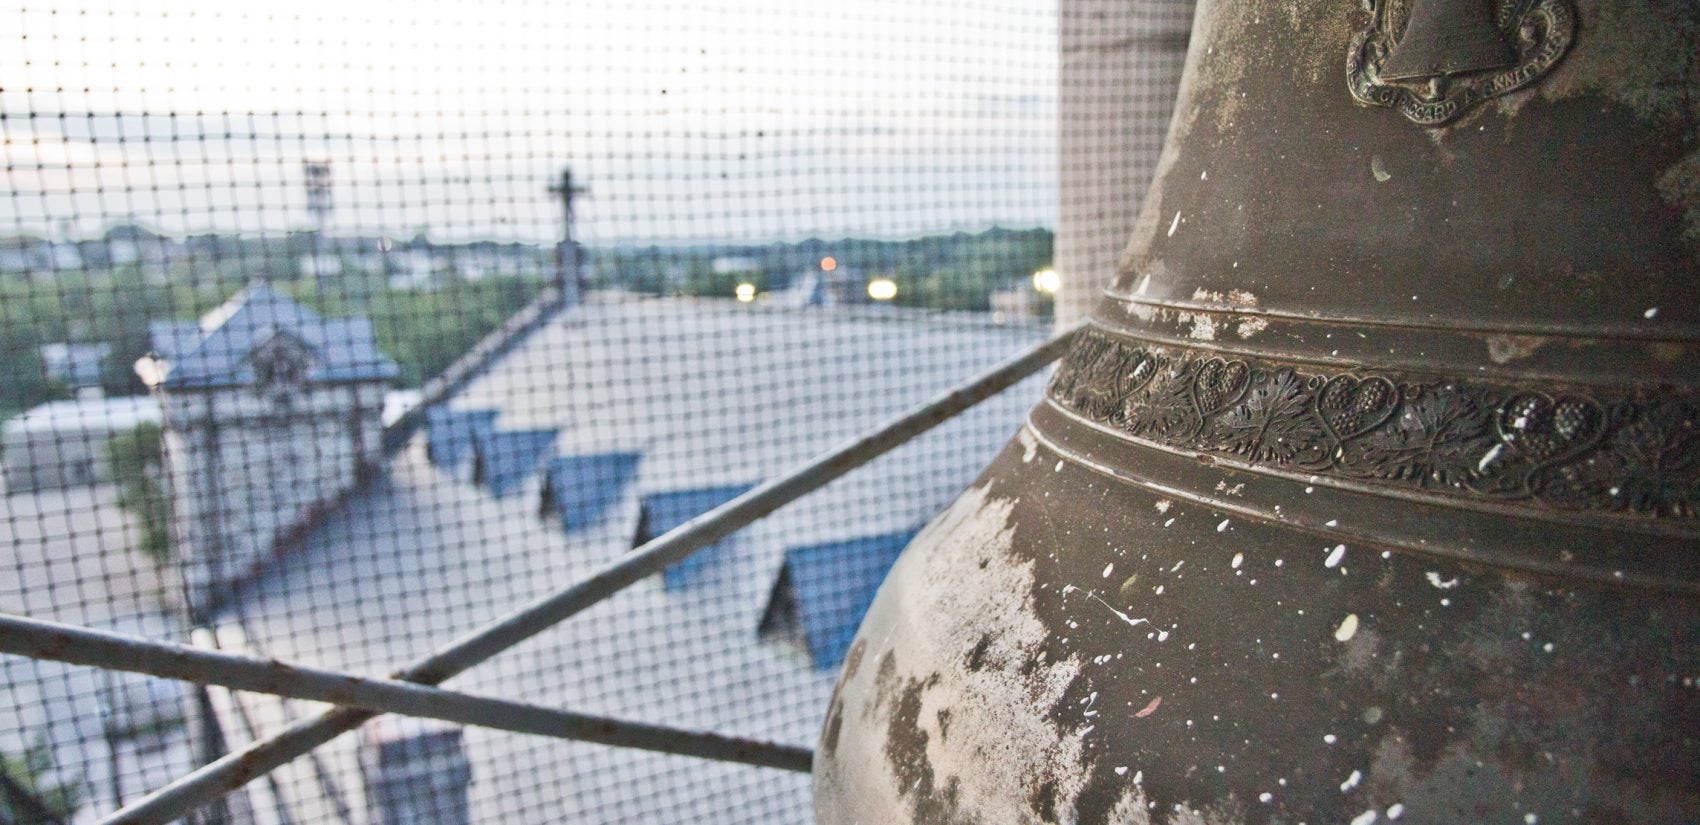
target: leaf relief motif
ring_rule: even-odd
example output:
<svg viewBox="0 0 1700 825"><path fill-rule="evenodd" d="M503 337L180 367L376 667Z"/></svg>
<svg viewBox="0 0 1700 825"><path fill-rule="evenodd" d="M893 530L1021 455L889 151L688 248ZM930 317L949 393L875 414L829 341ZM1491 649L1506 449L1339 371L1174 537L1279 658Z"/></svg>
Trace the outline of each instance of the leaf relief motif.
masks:
<svg viewBox="0 0 1700 825"><path fill-rule="evenodd" d="M1355 477L1406 481L1433 488L1465 489L1481 475L1485 457L1491 452L1497 439L1491 434L1487 413L1468 393L1454 384L1435 386L1406 386L1403 405L1383 426L1342 446L1338 467L1342 473Z"/></svg>
<svg viewBox="0 0 1700 825"><path fill-rule="evenodd" d="M1206 443L1219 450L1240 456L1252 462L1284 466L1312 461L1326 453L1324 428L1312 413L1316 390L1315 384L1289 369L1282 369L1272 374L1264 373L1253 377L1252 386L1241 401L1213 419L1205 430Z"/></svg>

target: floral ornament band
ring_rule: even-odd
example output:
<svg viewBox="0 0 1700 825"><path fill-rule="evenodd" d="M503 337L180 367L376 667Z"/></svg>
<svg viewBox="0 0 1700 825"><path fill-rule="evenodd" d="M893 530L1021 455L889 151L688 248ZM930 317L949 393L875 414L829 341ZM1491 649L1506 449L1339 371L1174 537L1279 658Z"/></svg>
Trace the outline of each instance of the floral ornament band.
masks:
<svg viewBox="0 0 1700 825"><path fill-rule="evenodd" d="M1455 496L1534 504L1563 511L1614 511L1661 519L1694 519L1700 509L1700 406L1691 395L1663 389L1607 397L1596 391L1562 391L1373 371L1320 372L1313 367L1144 345L1092 330L1080 334L1047 389L1053 402L1100 425L1171 448L1233 458L1250 465L1392 485Z"/></svg>

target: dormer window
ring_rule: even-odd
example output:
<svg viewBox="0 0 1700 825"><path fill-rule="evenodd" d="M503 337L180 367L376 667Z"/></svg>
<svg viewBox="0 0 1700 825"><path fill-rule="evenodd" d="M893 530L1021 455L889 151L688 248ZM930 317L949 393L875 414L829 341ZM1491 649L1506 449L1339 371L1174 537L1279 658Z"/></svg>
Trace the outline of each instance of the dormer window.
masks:
<svg viewBox="0 0 1700 825"><path fill-rule="evenodd" d="M264 343L254 349L249 358L254 377L256 392L274 399L281 399L293 394L306 379L311 367L312 359L311 352L303 342L291 335L281 332L274 335Z"/></svg>
<svg viewBox="0 0 1700 825"><path fill-rule="evenodd" d="M581 454L551 458L546 472L541 497L541 515L547 518L558 518L563 528L569 533L583 530L595 523L624 496L629 485L636 475L641 454L634 452Z"/></svg>
<svg viewBox="0 0 1700 825"><path fill-rule="evenodd" d="M844 659L857 630L887 573L917 531L909 531L789 548L757 629L760 639L784 644L805 654L818 670L828 670L839 665Z"/></svg>
<svg viewBox="0 0 1700 825"><path fill-rule="evenodd" d="M631 544L634 549L736 498L753 488L754 484L711 487L653 493L641 498L639 522ZM665 590L677 591L696 583L715 579L720 573L716 561L733 539L724 539L699 550L666 568L662 575Z"/></svg>
<svg viewBox="0 0 1700 825"><path fill-rule="evenodd" d="M263 386L293 386L299 382L304 373L303 365L298 361L287 358L276 358L261 361L255 365L256 379L257 383Z"/></svg>

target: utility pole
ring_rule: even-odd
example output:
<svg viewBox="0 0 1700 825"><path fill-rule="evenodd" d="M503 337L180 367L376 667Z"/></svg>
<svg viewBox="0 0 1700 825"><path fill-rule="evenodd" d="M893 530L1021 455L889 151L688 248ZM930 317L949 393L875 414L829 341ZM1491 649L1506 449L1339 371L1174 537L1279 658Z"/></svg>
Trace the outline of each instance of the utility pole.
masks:
<svg viewBox="0 0 1700 825"><path fill-rule="evenodd" d="M315 228L318 232L323 232L327 224L333 207L331 165L328 160L304 160L302 164L304 181L307 199L307 208L313 219Z"/></svg>
<svg viewBox="0 0 1700 825"><path fill-rule="evenodd" d="M561 199L563 223L562 241L557 249L557 284L564 294L570 290L574 296L582 296L584 287L577 245L573 238L574 214L574 200L578 195L585 194L588 190L574 184L571 170L569 166L563 169L558 183L550 186L547 190Z"/></svg>
<svg viewBox="0 0 1700 825"><path fill-rule="evenodd" d="M307 201L307 209L313 220L313 227L309 239L308 257L312 276L316 279L322 279L328 275L325 264L324 237L333 206L332 183L332 170L330 160L307 160L302 161L303 178Z"/></svg>

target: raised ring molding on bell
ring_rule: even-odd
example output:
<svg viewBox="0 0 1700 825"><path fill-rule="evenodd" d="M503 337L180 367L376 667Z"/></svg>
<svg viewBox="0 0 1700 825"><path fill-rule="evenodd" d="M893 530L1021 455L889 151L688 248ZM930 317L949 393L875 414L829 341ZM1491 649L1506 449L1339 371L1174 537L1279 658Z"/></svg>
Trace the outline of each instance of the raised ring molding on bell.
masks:
<svg viewBox="0 0 1700 825"><path fill-rule="evenodd" d="M1156 346L1092 330L1081 335L1050 384L1047 394L1055 403L1095 423L1172 448L1233 458L1243 463L1450 496L1519 503L1562 511L1601 511L1654 520L1692 521L1700 516L1700 402L1692 393L1669 388L1582 389L1543 382L1504 383L1464 377L1325 367L1170 346Z"/></svg>

